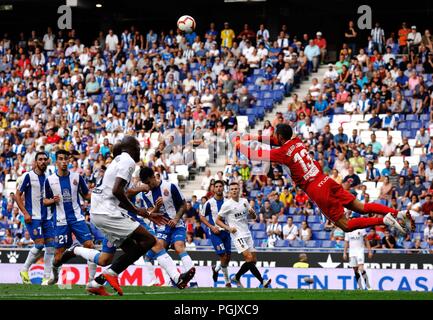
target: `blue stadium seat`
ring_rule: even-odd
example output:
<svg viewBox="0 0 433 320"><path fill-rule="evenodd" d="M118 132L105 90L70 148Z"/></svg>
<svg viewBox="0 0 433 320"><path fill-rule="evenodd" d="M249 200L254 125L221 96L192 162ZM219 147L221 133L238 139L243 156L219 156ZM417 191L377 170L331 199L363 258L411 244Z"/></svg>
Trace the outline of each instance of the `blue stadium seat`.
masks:
<svg viewBox="0 0 433 320"><path fill-rule="evenodd" d="M424 224L416 224L416 232L421 233L423 233L425 227Z"/></svg>
<svg viewBox="0 0 433 320"><path fill-rule="evenodd" d="M285 215L280 215L278 218L278 222L281 223L286 223L287 221L287 216Z"/></svg>
<svg viewBox="0 0 433 320"><path fill-rule="evenodd" d="M281 240L277 240L274 245L276 247L289 247L289 242L288 240L284 240L280 239Z"/></svg>
<svg viewBox="0 0 433 320"><path fill-rule="evenodd" d="M320 223L320 216L314 215L309 216L307 218L307 222L310 223Z"/></svg>
<svg viewBox="0 0 433 320"><path fill-rule="evenodd" d="M331 248L335 247L335 241L325 240L321 242L321 247L324 248Z"/></svg>
<svg viewBox="0 0 433 320"><path fill-rule="evenodd" d="M415 114L407 114L405 120L408 121L418 121L418 116Z"/></svg>
<svg viewBox="0 0 433 320"><path fill-rule="evenodd" d="M329 238L329 233L325 231L320 231L322 232L316 232L314 233L315 237L315 239L320 240L328 240Z"/></svg>
<svg viewBox="0 0 433 320"><path fill-rule="evenodd" d="M398 124L398 130L403 130L407 129L407 124L406 122L402 122Z"/></svg>
<svg viewBox="0 0 433 320"><path fill-rule="evenodd" d="M210 239L204 239L200 240L200 246L212 246L212 243Z"/></svg>
<svg viewBox="0 0 433 320"><path fill-rule="evenodd" d="M406 249L410 249L413 248L413 243L410 241L404 241L403 243L403 247Z"/></svg>
<svg viewBox="0 0 433 320"><path fill-rule="evenodd" d="M412 233L411 239L423 239L423 233L419 232L416 232Z"/></svg>
<svg viewBox="0 0 433 320"><path fill-rule="evenodd" d="M318 248L319 246L318 241L316 240L312 240L308 241L305 241L305 246L309 248Z"/></svg>
<svg viewBox="0 0 433 320"><path fill-rule="evenodd" d="M426 242L422 242L421 244L421 248L423 249L427 249L429 246L430 245Z"/></svg>
<svg viewBox="0 0 433 320"><path fill-rule="evenodd" d="M250 115L252 114L248 115L248 122L250 127L254 127L256 123L256 116L254 115Z"/></svg>
<svg viewBox="0 0 433 320"><path fill-rule="evenodd" d="M420 116L420 120L424 122L429 122L430 116L429 118L429 114L421 114Z"/></svg>
<svg viewBox="0 0 433 320"><path fill-rule="evenodd" d="M260 85L260 90L263 91L268 91L272 89L270 85L262 85L261 87Z"/></svg>
<svg viewBox="0 0 433 320"><path fill-rule="evenodd" d="M310 225L310 227L313 232L316 231L323 231L323 225L319 223L314 223Z"/></svg>
<svg viewBox="0 0 433 320"><path fill-rule="evenodd" d="M415 219L414 219L416 224L424 224L425 218L424 220L424 216L420 215L422 216L415 217Z"/></svg>
<svg viewBox="0 0 433 320"><path fill-rule="evenodd" d="M254 232L253 233L253 238L257 240L260 239L267 239L267 235L266 232L262 231L256 231Z"/></svg>
<svg viewBox="0 0 433 320"><path fill-rule="evenodd" d="M304 241L298 240L293 240L289 241L290 248L291 247L295 247L300 248L298 247L303 247L305 246Z"/></svg>
<svg viewBox="0 0 433 320"><path fill-rule="evenodd" d="M293 222L296 223L300 223L305 220L305 216L298 215L294 215L293 218Z"/></svg>
<svg viewBox="0 0 433 320"><path fill-rule="evenodd" d="M410 128L413 130L419 130L421 127L421 123L418 121L412 121L411 124Z"/></svg>
<svg viewBox="0 0 433 320"><path fill-rule="evenodd" d="M254 231L265 231L266 229L266 225L263 223L255 223L251 225L251 230Z"/></svg>

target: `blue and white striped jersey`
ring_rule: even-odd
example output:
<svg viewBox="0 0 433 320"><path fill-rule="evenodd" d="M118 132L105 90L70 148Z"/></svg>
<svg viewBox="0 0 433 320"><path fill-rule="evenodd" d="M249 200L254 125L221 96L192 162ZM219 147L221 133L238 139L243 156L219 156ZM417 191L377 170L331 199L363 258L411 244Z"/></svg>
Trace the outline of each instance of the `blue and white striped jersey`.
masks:
<svg viewBox="0 0 433 320"><path fill-rule="evenodd" d="M60 195L60 202L52 206L55 220L57 226L67 225L70 222L80 221L84 220L84 216L82 212L80 201L80 194L85 195L89 192L89 190L82 176L75 172L69 172L69 176L58 176L57 173L49 176L46 180L44 189L45 193L44 198L52 198L56 195Z"/></svg>
<svg viewBox="0 0 433 320"><path fill-rule="evenodd" d="M38 176L32 169L32 171L25 173L22 178L18 185L19 190L24 193L25 201L25 207L29 214L31 214L32 219L38 220L42 220L51 219L52 214L49 214L50 210L48 210L43 204L43 195L44 185L46 178L45 174Z"/></svg>
<svg viewBox="0 0 433 320"><path fill-rule="evenodd" d="M184 203L185 198L178 188L178 186L170 182L162 180L159 186L151 190L147 194L142 193L142 197L144 201L147 208L154 207L154 204L159 197L163 197L163 205L160 210L167 218L171 219L175 218L176 214ZM184 223L181 218L176 226L177 227L183 227Z"/></svg>
<svg viewBox="0 0 433 320"><path fill-rule="evenodd" d="M213 197L207 201L204 206L200 213L201 215L205 216L212 225L214 225L221 230L223 230L221 227L217 226L215 222L217 218L219 212L221 208L224 203L224 197L220 200L218 200Z"/></svg>

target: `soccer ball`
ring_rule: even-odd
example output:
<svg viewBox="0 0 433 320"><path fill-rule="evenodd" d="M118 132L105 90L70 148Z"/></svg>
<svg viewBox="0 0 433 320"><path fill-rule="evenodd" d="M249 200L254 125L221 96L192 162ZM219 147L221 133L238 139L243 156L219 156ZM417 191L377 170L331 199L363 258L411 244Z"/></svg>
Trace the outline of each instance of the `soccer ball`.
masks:
<svg viewBox="0 0 433 320"><path fill-rule="evenodd" d="M196 26L196 23L193 17L186 15L184 15L179 18L177 22L177 25L180 30L187 33L193 32Z"/></svg>

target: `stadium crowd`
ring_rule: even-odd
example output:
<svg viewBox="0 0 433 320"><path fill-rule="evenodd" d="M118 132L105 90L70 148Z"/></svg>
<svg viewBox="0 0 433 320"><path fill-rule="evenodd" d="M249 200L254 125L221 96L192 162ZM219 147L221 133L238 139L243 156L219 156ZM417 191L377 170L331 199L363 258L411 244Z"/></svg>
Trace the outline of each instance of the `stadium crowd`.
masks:
<svg viewBox="0 0 433 320"><path fill-rule="evenodd" d="M212 188L215 180L238 181L245 195L260 214L258 220L251 227L258 247L341 247L345 234L326 220L303 192L292 185L288 176L278 164L250 164L226 144L230 131L243 129L238 122L239 116L247 116L250 128L286 96L294 95L285 113L278 113L272 122L266 121L260 133L270 135L278 123L289 122L309 147L311 153L331 177L356 194L360 200L371 201L365 181L375 184L380 193L375 200L396 208L417 210L433 218L433 165L432 161L433 141L429 134L432 117L432 91L433 55L432 38L427 29L422 37L414 27L410 30L403 26L396 39L385 39L383 31L378 24L368 39L359 40L353 23L349 24L337 62L329 65L323 84L313 77L307 97L299 97L291 91L303 81L309 79L327 59L327 43L321 32L296 38L283 25L278 35L273 35L261 24L256 32L247 23L241 32L235 33L227 22L220 31L212 22L204 35L184 34L179 30L143 33L135 27L125 29L121 34L100 32L92 44L82 44L75 30L54 32L50 27L43 36L33 30L28 38L23 31L13 40L5 33L0 43L0 244L5 245L29 246L23 217L16 206L11 188L24 172L31 170L35 152L46 151L51 160L50 172L54 172L55 152L63 148L71 153L70 170L81 174L92 189L97 184L112 159L112 146L126 134L135 135L140 142L142 164L153 167L162 179L171 179L176 167L186 165L190 172L198 169L197 149L203 149L211 155L228 155L224 171L214 173L207 171L201 185L207 196L200 199L195 196L188 199L188 211L185 217L190 234L188 243L207 244L207 229L199 223L198 215L204 203L213 193ZM421 220L413 234L405 236L393 234L381 227L370 231L369 237L383 248L433 247L433 222ZM406 160L398 172L392 164L392 157L412 157L416 148L421 149L419 165L414 166ZM348 133L341 119L356 119L360 122L367 120L368 126ZM402 138L397 145L390 133L385 144L376 139L375 130L402 133ZM367 141L361 137L361 130L371 129ZM377 169L383 157L388 158L381 170ZM83 209L88 211L89 203L83 202ZM361 41L365 47L356 49Z"/></svg>

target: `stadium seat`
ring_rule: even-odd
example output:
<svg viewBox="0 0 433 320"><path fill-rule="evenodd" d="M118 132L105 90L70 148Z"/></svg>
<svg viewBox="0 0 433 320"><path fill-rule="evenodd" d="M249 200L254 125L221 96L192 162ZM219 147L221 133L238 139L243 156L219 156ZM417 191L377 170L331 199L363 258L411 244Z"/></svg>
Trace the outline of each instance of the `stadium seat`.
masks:
<svg viewBox="0 0 433 320"><path fill-rule="evenodd" d="M307 218L307 222L310 223L320 223L320 216L314 215L309 216Z"/></svg>
<svg viewBox="0 0 433 320"><path fill-rule="evenodd" d="M413 248L413 243L410 241L404 241L403 243L403 247L406 249L410 249Z"/></svg>
<svg viewBox="0 0 433 320"><path fill-rule="evenodd" d="M298 215L294 215L293 218L293 222L296 223L300 223L305 220L305 216Z"/></svg>
<svg viewBox="0 0 433 320"><path fill-rule="evenodd" d="M200 244L198 245L203 246L212 246L212 243L210 239L202 239L201 241L200 239Z"/></svg>
<svg viewBox="0 0 433 320"><path fill-rule="evenodd" d="M316 241L317 240L328 240L330 235L329 234L329 233L325 231L320 231L322 232L316 232L314 233Z"/></svg>
<svg viewBox="0 0 433 320"><path fill-rule="evenodd" d="M283 215L280 215L278 218L278 222L281 223L286 223L287 219L287 216Z"/></svg>
<svg viewBox="0 0 433 320"><path fill-rule="evenodd" d="M420 215L422 216L415 217L415 219L414 219L416 224L424 224L425 218L424 220L424 216Z"/></svg>
<svg viewBox="0 0 433 320"><path fill-rule="evenodd" d="M289 247L289 241L287 240L277 240L274 244L275 247Z"/></svg>
<svg viewBox="0 0 433 320"><path fill-rule="evenodd" d="M305 244L304 241L298 240L293 240L289 241L290 248L291 247L295 247L299 248L300 247L304 247Z"/></svg>
<svg viewBox="0 0 433 320"><path fill-rule="evenodd" d="M319 223L314 223L310 225L310 227L313 232L316 231L323 231L323 225Z"/></svg>
<svg viewBox="0 0 433 320"><path fill-rule="evenodd" d="M309 248L317 248L319 247L318 242L317 240L312 240L308 241L305 241L305 246Z"/></svg>
<svg viewBox="0 0 433 320"><path fill-rule="evenodd" d="M331 248L335 247L335 241L325 240L321 242L321 247L324 248Z"/></svg>
<svg viewBox="0 0 433 320"><path fill-rule="evenodd" d="M418 121L418 116L415 114L407 114L405 120L408 121Z"/></svg>
<svg viewBox="0 0 433 320"><path fill-rule="evenodd" d="M251 226L251 230L254 231L260 231L264 232L266 229L266 225L263 223L253 223Z"/></svg>
<svg viewBox="0 0 433 320"><path fill-rule="evenodd" d="M256 231L252 233L254 239L258 240L261 239L267 239L267 233L263 231Z"/></svg>

